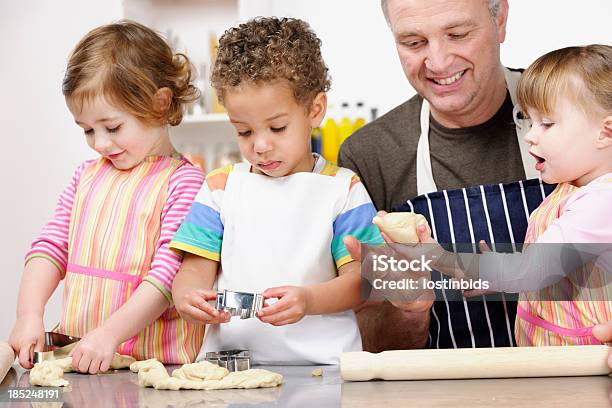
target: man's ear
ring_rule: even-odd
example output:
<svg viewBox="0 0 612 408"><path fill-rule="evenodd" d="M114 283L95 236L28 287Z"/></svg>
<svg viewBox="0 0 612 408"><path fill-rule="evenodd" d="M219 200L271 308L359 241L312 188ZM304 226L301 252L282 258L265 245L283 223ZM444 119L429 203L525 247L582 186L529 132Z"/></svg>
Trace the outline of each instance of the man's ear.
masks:
<svg viewBox="0 0 612 408"><path fill-rule="evenodd" d="M320 92L314 98L310 107L309 116L310 123L312 128L319 127L322 121L325 116L327 105L327 96L325 92Z"/></svg>
<svg viewBox="0 0 612 408"><path fill-rule="evenodd" d="M166 87L161 87L163 88L158 89L153 98L153 108L155 112L161 113L165 113L169 108L172 100L173 94L170 88Z"/></svg>
<svg viewBox="0 0 612 408"><path fill-rule="evenodd" d="M496 23L498 32L498 39L500 44L504 42L506 35L506 28L508 16L509 6L507 0L499 0L499 8L497 16L495 18Z"/></svg>
<svg viewBox="0 0 612 408"><path fill-rule="evenodd" d="M612 146L612 115L611 115L604 118L596 140L596 146L599 148L607 148Z"/></svg>

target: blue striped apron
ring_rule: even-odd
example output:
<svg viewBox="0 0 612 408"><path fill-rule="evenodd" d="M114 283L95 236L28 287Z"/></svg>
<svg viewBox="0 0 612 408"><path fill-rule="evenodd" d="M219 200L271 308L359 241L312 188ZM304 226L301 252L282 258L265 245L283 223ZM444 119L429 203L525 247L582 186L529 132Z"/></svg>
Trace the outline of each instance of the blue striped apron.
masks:
<svg viewBox="0 0 612 408"><path fill-rule="evenodd" d="M449 249L464 252L466 247L475 252L479 241L484 239L493 250L505 252L521 250L527 227L529 215L555 187L535 179L511 183L481 186L427 193L410 200L393 211L411 211L422 214L427 218L434 238ZM429 331L429 347L436 348L494 347L514 346L514 327L517 305L517 295L499 294L482 296L466 299L459 290L441 290L436 291L436 301L431 310L431 321ZM447 279L434 270L432 280Z"/></svg>

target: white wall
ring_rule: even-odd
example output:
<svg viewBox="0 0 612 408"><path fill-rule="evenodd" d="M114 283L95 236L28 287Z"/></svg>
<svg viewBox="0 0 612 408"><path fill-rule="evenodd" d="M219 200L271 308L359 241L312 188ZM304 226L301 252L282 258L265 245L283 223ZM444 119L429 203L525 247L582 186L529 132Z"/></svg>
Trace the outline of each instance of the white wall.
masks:
<svg viewBox="0 0 612 408"><path fill-rule="evenodd" d="M54 211L57 197L68 181L75 167L83 160L94 156L85 143L83 135L66 109L61 91L61 82L68 55L78 40L93 27L119 18L121 13L120 0L92 2L75 0L47 1L22 0L0 2L0 53L2 60L0 71L2 90L0 101L0 117L3 151L0 166L0 184L3 190L0 202L0 230L4 232L0 236L2 283L0 290L0 340L7 338L14 321L18 287L23 265L23 257L31 241ZM59 320L60 290L49 305L46 320L48 329Z"/></svg>
<svg viewBox="0 0 612 408"><path fill-rule="evenodd" d="M4 274L3 284L0 289L0 339L7 338L14 319L14 311L23 257L32 239L52 214L57 197L77 164L92 155L64 105L60 87L67 55L80 37L91 28L121 18L121 0L80 1L76 0L46 1L22 0L0 2L0 53L3 57L0 68L3 90L0 100L0 121L5 152L0 165L0 181L3 191L0 207L1 248L0 267ZM381 114L414 94L401 72L392 40L377 0L243 0L238 3L240 16L271 14L296 16L308 20L323 41L323 52L333 78L332 102L364 100L369 106L377 106ZM608 20L612 13L612 0L583 0L579 3L555 0L510 0L510 18L508 26L508 39L502 49L503 62L512 67L526 66L536 57L547 51L567 45L599 42L610 43L612 39L612 25ZM59 319L59 296L55 296L48 309L46 322L49 326ZM198 9L207 2L192 0L182 0L180 5L198 4ZM170 0L151 0L151 4L166 4L170 4ZM217 5L221 0L206 0ZM207 40L202 38L202 45L207 47Z"/></svg>
<svg viewBox="0 0 612 408"><path fill-rule="evenodd" d="M387 26L378 0L247 0L241 15L251 17L267 13L282 16L298 17L308 21L323 42L323 55L332 75L332 90L328 96L331 103L364 101L366 105L378 107L379 114L386 112L413 95L414 91L405 79L395 49L393 39ZM578 3L567 0L509 0L510 11L507 40L502 47L502 61L509 67L525 67L537 57L548 51L570 45L594 43L612 43L612 0L583 0Z"/></svg>

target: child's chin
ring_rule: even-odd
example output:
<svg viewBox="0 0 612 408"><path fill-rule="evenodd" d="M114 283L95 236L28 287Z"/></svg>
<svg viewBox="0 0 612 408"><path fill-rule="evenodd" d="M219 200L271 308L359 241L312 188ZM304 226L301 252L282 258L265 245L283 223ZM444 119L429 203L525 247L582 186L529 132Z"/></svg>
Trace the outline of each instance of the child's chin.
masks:
<svg viewBox="0 0 612 408"><path fill-rule="evenodd" d="M560 180L556 177L549 175L541 174L541 177L542 181L548 184L557 184L562 182L564 180Z"/></svg>

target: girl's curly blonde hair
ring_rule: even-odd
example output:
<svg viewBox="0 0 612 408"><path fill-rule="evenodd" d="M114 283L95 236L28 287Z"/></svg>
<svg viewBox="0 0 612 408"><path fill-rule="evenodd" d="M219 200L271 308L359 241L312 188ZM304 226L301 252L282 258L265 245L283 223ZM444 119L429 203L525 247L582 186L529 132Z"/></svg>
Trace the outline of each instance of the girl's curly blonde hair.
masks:
<svg viewBox="0 0 612 408"><path fill-rule="evenodd" d="M63 95L71 102L81 106L84 102L99 96L106 98L117 107L148 123L178 125L181 121L185 104L192 102L199 97L199 90L192 85L192 67L187 57L183 54L174 54L168 44L155 32L142 24L127 20L103 26L91 30L76 46L69 59L62 86ZM168 108L163 111L155 110L154 97L157 91L164 86L172 91L172 99Z"/></svg>
<svg viewBox="0 0 612 408"><path fill-rule="evenodd" d="M316 95L329 90L331 82L328 72L328 68L324 62L321 53L321 41L306 22L299 19L268 17L254 19L227 30L220 38L217 57L212 71L211 82L222 103L225 89L236 87L243 82L257 84L282 80L288 81L296 101L304 107L309 108Z"/></svg>

